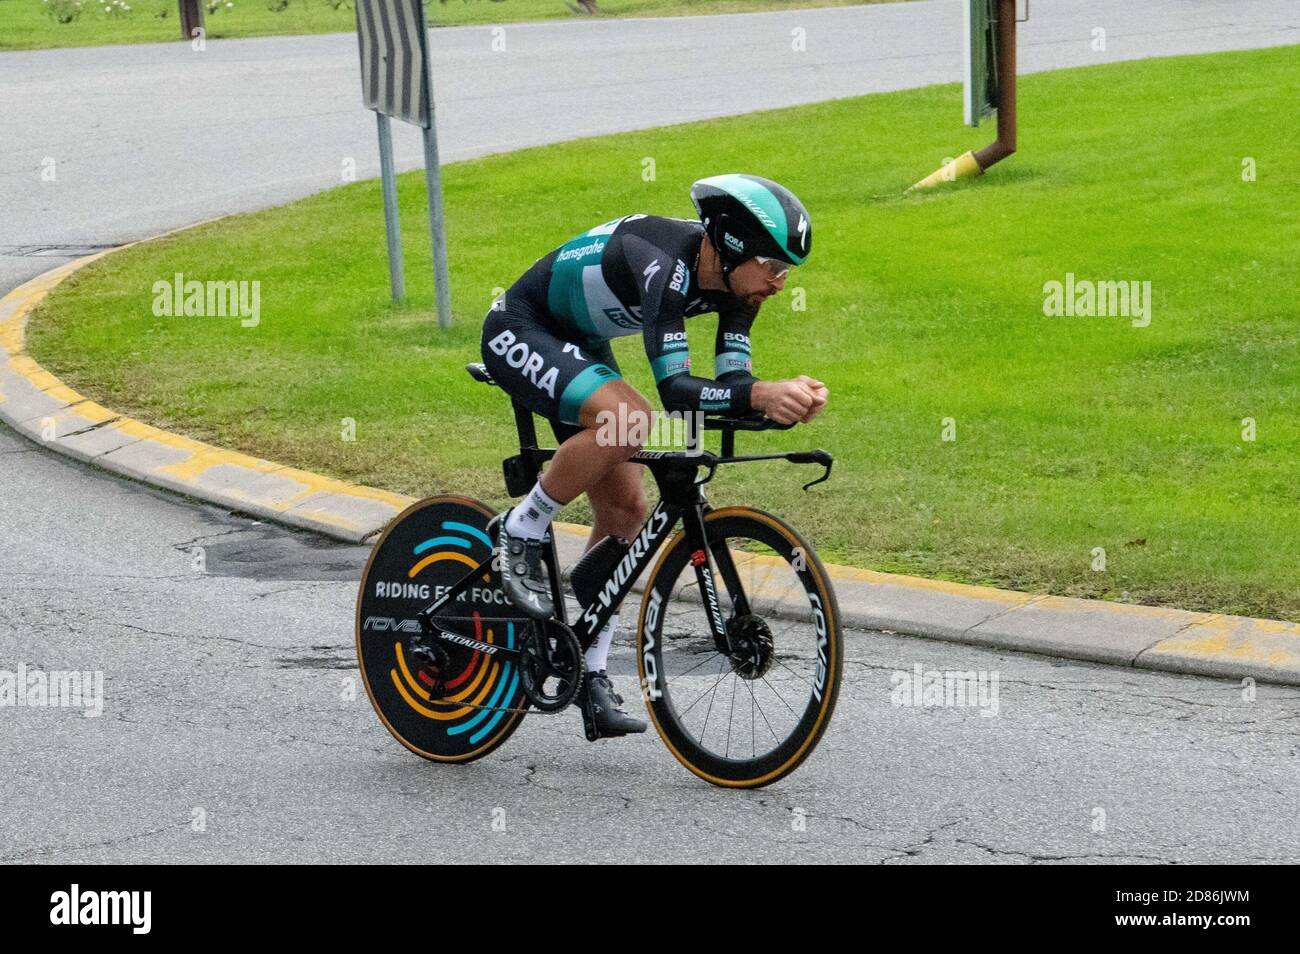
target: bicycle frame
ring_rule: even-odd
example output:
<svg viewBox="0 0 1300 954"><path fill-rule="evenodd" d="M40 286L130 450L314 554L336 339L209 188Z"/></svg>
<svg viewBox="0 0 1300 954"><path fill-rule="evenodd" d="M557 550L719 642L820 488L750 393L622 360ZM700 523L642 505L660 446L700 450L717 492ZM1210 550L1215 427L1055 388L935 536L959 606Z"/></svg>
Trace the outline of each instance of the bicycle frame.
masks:
<svg viewBox="0 0 1300 954"><path fill-rule="evenodd" d="M570 626L585 649L625 599L680 522L684 525L700 590L706 602L712 632L721 652L728 649L727 632L711 568L716 564L725 581L738 614L750 611L730 553L725 547L714 553L708 544L704 518L710 509L701 489L706 480L696 479L700 467L708 467L710 477L719 459L710 453L640 452L630 459L649 467L659 486L661 497L632 542L628 552L603 583L596 599L570 624L560 581L559 565L553 535L544 553L552 584L556 620ZM422 626L434 625L438 612L485 574L499 577L499 557L495 554L468 571L419 615ZM536 467L554 455L554 449L524 448ZM487 648L485 644L453 634L456 643L472 648Z"/></svg>

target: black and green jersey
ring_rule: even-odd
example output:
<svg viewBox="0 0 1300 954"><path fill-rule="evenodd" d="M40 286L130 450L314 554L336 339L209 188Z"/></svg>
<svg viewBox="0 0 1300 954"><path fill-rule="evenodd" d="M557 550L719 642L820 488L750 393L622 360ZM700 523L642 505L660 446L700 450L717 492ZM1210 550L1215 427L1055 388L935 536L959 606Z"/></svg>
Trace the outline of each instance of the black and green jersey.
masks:
<svg viewBox="0 0 1300 954"><path fill-rule="evenodd" d="M750 389L753 384L750 328L757 311L727 291L699 289L697 278L699 256L704 230L699 221L635 214L592 228L540 259L505 296L510 305L522 304L521 295L534 316L558 337L593 349L616 337L641 334L664 406L670 410L696 410L750 413ZM706 313L718 313L713 379L692 374L684 320Z"/></svg>

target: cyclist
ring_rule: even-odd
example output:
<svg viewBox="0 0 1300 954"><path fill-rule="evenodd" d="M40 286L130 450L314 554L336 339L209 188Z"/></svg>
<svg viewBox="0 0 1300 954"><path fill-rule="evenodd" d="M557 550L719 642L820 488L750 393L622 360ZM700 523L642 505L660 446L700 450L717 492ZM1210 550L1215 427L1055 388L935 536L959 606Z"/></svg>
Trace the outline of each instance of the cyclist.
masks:
<svg viewBox="0 0 1300 954"><path fill-rule="evenodd" d="M650 403L622 378L608 342L614 337L641 334L664 407L671 411L712 411L744 415L757 410L780 423L808 422L825 406L828 393L824 383L804 375L789 380L763 381L753 376L749 329L763 301L783 289L790 267L804 263L811 248L811 223L804 205L786 188L758 176L731 174L694 182L690 194L701 221L634 214L592 228L539 259L492 307L483 324L482 357L494 378L514 399L549 420L560 446L548 468L521 504L509 510L495 524L504 593L519 610L539 620L553 615L550 581L541 555L550 524L562 507L587 492L595 518L587 549L610 536L626 541L638 533L646 512L641 468L628 460L640 447L636 428L618 428L617 440L601 422L649 420ZM616 614L585 651L588 672L578 699L591 738L644 732L646 723L627 714L607 674L607 655L619 621ZM684 320L710 311L719 314L715 343L715 379L692 374Z"/></svg>

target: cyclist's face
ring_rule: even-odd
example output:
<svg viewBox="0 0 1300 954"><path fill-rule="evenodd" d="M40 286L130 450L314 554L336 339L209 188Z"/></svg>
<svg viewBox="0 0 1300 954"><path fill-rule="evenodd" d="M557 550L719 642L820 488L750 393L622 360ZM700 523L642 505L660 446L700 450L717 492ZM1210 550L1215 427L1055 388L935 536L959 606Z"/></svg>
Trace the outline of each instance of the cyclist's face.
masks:
<svg viewBox="0 0 1300 954"><path fill-rule="evenodd" d="M783 262L771 259L754 258L747 261L732 271L731 278L731 286L734 293L751 305L759 305L769 297L784 289L790 267Z"/></svg>

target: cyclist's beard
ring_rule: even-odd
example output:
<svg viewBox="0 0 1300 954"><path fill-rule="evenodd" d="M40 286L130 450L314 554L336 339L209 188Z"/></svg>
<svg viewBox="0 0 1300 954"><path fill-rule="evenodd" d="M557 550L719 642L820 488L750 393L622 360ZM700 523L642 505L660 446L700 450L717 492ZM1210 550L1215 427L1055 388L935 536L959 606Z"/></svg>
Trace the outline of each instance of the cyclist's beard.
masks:
<svg viewBox="0 0 1300 954"><path fill-rule="evenodd" d="M725 269L722 274L724 284L729 292L747 305L752 307L756 307L761 304L762 299L758 293L742 293L736 290L732 283L731 275L732 269Z"/></svg>

